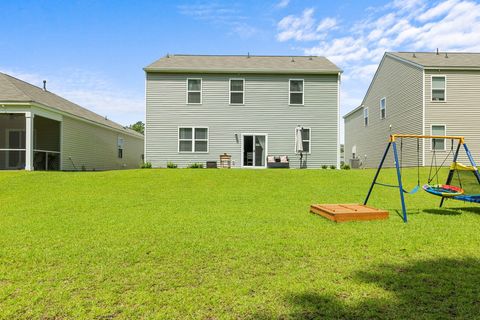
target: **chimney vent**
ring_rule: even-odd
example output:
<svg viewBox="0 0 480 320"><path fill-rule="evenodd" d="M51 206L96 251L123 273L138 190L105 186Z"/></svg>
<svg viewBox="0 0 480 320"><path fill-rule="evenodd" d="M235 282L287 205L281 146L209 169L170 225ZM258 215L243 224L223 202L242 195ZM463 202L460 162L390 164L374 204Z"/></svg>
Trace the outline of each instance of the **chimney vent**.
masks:
<svg viewBox="0 0 480 320"><path fill-rule="evenodd" d="M250 58L250 53L248 51L247 56L247 58Z"/></svg>
<svg viewBox="0 0 480 320"><path fill-rule="evenodd" d="M47 91L47 89L46 85L47 81L45 80L43 80L43 90L46 91Z"/></svg>
<svg viewBox="0 0 480 320"><path fill-rule="evenodd" d="M291 62L295 62L294 57L292 57L291 60Z"/></svg>
<svg viewBox="0 0 480 320"><path fill-rule="evenodd" d="M436 55L439 55L439 49L437 47L436 51Z"/></svg>
<svg viewBox="0 0 480 320"><path fill-rule="evenodd" d="M445 52L445 58L449 58L447 52Z"/></svg>
<svg viewBox="0 0 480 320"><path fill-rule="evenodd" d="M416 57L415 51L412 56L413 58L417 58Z"/></svg>

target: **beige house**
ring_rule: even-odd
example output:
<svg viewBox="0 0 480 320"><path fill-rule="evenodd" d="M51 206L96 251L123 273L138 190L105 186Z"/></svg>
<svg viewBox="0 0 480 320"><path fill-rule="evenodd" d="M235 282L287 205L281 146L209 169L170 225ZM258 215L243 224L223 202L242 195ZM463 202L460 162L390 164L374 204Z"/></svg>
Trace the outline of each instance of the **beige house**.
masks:
<svg viewBox="0 0 480 320"><path fill-rule="evenodd" d="M384 55L361 105L344 116L345 126L345 158L347 163L355 158L362 168L377 167L387 144L389 134L446 135L460 135L465 137L474 159L480 159L480 53L451 53L439 52L433 53L389 52ZM451 141L439 140L419 140L411 139L403 141L403 164L408 166L430 165L434 149L438 158L446 157L452 148ZM393 167L393 160L390 154L385 165ZM461 157L459 161L467 161L466 157Z"/></svg>
<svg viewBox="0 0 480 320"><path fill-rule="evenodd" d="M122 126L56 95L46 90L44 82L44 89L40 88L0 72L0 170L14 170L18 169L33 170L104 170L130 168L138 168L142 161L144 140L143 135Z"/></svg>

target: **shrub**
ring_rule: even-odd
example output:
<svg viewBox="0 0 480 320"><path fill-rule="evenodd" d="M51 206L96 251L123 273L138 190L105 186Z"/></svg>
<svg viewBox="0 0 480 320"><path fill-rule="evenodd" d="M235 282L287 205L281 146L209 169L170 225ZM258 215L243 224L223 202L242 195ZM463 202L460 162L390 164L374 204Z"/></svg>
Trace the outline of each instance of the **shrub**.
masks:
<svg viewBox="0 0 480 320"><path fill-rule="evenodd" d="M202 163L195 163L191 164L187 167L190 168L194 168L192 169L198 168L202 168L204 167Z"/></svg>
<svg viewBox="0 0 480 320"><path fill-rule="evenodd" d="M143 164L142 162L141 168L144 169L148 169L152 168L152 166L151 162L144 162Z"/></svg>
<svg viewBox="0 0 480 320"><path fill-rule="evenodd" d="M350 170L350 165L346 164L345 164L340 168L346 170Z"/></svg>
<svg viewBox="0 0 480 320"><path fill-rule="evenodd" d="M321 165L322 169L326 169L329 167L326 165L322 165L322 167Z"/></svg>
<svg viewBox="0 0 480 320"><path fill-rule="evenodd" d="M330 169L335 169L338 168L334 165L330 165Z"/></svg>
<svg viewBox="0 0 480 320"><path fill-rule="evenodd" d="M168 162L167 163L167 168L177 168L177 164L174 163L170 161Z"/></svg>

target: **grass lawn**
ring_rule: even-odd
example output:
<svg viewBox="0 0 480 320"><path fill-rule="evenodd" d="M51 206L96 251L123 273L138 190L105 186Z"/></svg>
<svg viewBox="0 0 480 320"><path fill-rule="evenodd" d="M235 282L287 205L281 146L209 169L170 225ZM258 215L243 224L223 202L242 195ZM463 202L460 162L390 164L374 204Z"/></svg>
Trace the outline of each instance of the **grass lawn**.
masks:
<svg viewBox="0 0 480 320"><path fill-rule="evenodd" d="M410 221L405 225L396 211L400 206L397 190L378 187L372 196L371 205L391 210L390 220L336 224L308 212L310 203L349 203L362 202L374 173L370 170L344 171L328 170L220 170L164 169L80 173L0 172L0 318L67 319L155 318L166 319L233 319L396 318L401 319L480 318L480 207L462 202L447 202L448 209L437 209L439 199L422 191L407 197ZM416 168L404 171L410 189L416 184ZM386 169L383 182L394 182L395 171Z"/></svg>

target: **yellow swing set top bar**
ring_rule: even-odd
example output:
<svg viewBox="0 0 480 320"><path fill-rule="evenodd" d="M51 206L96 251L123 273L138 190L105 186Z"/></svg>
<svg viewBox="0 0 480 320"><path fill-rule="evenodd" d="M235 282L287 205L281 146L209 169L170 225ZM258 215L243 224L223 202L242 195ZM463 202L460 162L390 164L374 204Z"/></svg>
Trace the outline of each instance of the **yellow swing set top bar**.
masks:
<svg viewBox="0 0 480 320"><path fill-rule="evenodd" d="M390 135L390 142L395 142L397 138L409 138L430 139L447 139L458 140L460 144L464 144L464 140L465 140L463 136L450 136L430 135L422 135L402 134L394 134Z"/></svg>

